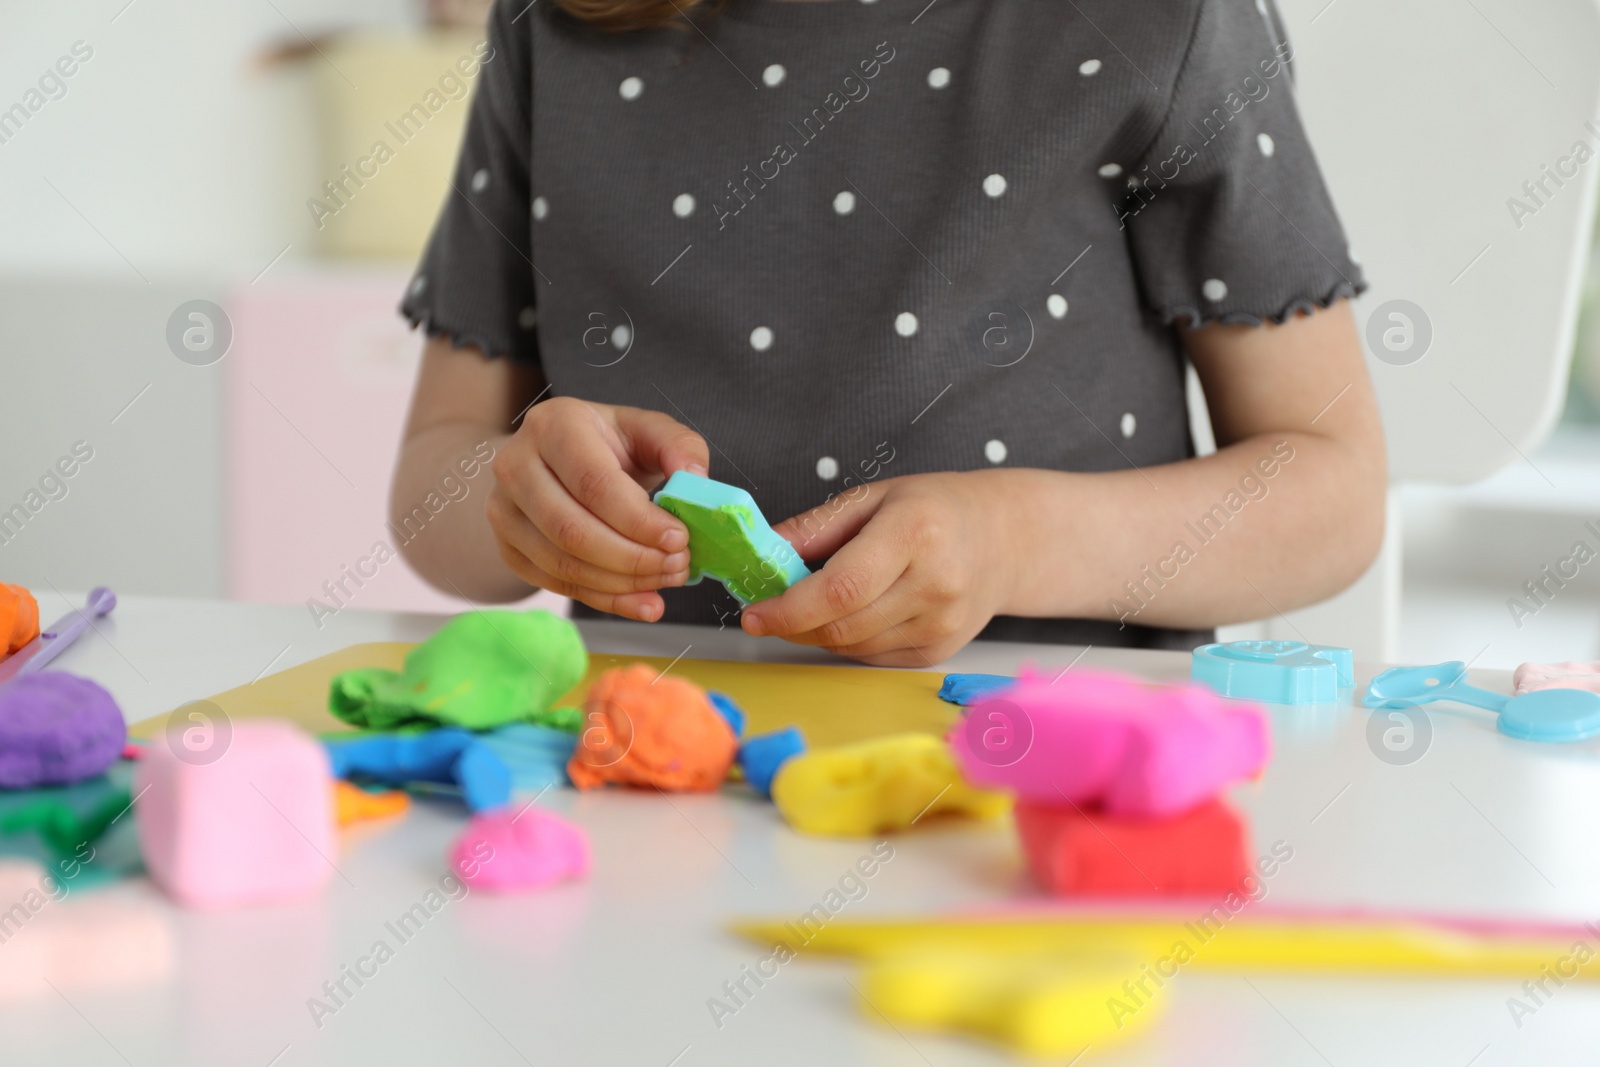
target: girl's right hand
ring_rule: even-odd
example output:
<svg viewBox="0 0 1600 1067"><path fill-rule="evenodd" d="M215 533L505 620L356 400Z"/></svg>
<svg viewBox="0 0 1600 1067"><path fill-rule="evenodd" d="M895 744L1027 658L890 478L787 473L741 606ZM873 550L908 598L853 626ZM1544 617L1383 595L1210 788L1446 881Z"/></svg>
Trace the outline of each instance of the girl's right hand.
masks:
<svg viewBox="0 0 1600 1067"><path fill-rule="evenodd" d="M679 469L706 475L709 458L705 439L664 413L557 397L531 407L520 427L497 453L490 466L495 480L485 507L503 560L522 580L606 612L644 621L658 621L665 609L657 589L682 585L688 579L688 531L673 515L651 503L649 493Z"/></svg>

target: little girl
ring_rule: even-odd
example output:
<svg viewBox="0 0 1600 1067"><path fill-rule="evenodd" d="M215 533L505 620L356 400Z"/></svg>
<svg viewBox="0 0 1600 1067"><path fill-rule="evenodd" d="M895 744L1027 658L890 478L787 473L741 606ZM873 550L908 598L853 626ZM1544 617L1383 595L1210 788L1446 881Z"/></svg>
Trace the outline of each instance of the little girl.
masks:
<svg viewBox="0 0 1600 1067"><path fill-rule="evenodd" d="M539 586L573 598L577 615L725 624L878 664L930 666L976 638L1189 649L1219 624L1271 615L1333 595L1365 571L1381 541L1386 472L1380 421L1348 300L1364 287L1294 108L1288 43L1268 0L527 0L499 0L453 186L401 310L429 336L392 496L401 515L458 459L487 442L496 450L486 508L450 509L405 549L415 568L442 589L482 601L513 601ZM748 489L816 573L744 612L714 581L687 588L686 531L648 492L682 468ZM1203 385L1218 450L1197 459L1184 400L1187 363Z"/></svg>

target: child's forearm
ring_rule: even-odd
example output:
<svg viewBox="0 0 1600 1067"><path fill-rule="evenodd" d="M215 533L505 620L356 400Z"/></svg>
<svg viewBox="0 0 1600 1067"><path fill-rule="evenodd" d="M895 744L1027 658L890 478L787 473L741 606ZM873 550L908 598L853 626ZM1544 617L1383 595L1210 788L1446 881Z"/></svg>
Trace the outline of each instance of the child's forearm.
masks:
<svg viewBox="0 0 1600 1067"><path fill-rule="evenodd" d="M1015 471L1011 494L1018 527L1017 549L1025 558L1007 613L1026 616L1095 617L1169 627L1206 627L1273 615L1332 596L1362 574L1382 543L1385 495L1381 453L1318 433L1287 431L1250 436L1206 457L1156 467L1103 473L1062 473L1039 470Z"/></svg>
<svg viewBox="0 0 1600 1067"><path fill-rule="evenodd" d="M402 446L390 495L390 528L402 556L426 581L443 592L477 602L501 603L523 598L535 591L504 564L485 513L485 503L495 480L488 463L510 436L470 422L443 422L413 433Z"/></svg>

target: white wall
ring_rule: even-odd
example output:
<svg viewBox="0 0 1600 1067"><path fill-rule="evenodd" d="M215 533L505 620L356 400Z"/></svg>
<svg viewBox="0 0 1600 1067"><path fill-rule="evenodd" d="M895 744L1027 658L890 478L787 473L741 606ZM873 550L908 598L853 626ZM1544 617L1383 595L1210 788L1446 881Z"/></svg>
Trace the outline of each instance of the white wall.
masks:
<svg viewBox="0 0 1600 1067"><path fill-rule="evenodd" d="M92 49L59 96L40 107L0 148L0 201L8 205L0 229L0 511L19 503L75 441L87 440L95 456L21 532L0 545L0 579L68 589L106 583L127 594L222 595L221 366L195 367L179 362L165 346L166 318L179 303L196 298L217 299L232 281L252 279L288 244L306 245L305 197L314 190L311 131L289 124L305 79L291 71L263 71L256 60L269 45L346 26L413 22L409 0L261 0L209 3L185 0L95 0L84 4L7 4L0 39L0 111L18 102L77 41ZM278 266L301 254L293 247Z"/></svg>

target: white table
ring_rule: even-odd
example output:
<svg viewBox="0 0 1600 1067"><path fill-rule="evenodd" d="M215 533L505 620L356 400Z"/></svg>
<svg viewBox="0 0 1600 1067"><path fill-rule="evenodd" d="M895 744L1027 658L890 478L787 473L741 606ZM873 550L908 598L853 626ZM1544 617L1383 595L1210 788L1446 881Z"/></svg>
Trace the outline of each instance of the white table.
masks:
<svg viewBox="0 0 1600 1067"><path fill-rule="evenodd" d="M529 897L453 899L403 945L384 926L438 885L462 811L450 802L418 803L403 823L364 834L338 858L341 874L319 900L297 906L213 914L181 912L140 879L47 905L65 916L99 898L156 921L172 943L170 967L126 988L57 992L45 987L0 1002L0 1064L279 1065L715 1064L990 1064L1010 1061L985 1045L885 1027L855 1006L849 963L803 959L788 964L717 1028L707 1003L766 953L723 932L730 916L797 916L814 906L872 845L800 838L768 806L738 794L670 798L612 790L551 793L542 800L583 824L593 837L596 871L588 882ZM1232 794L1250 818L1258 853L1283 840L1295 854L1268 883L1269 903L1450 912L1567 921L1600 920L1600 746L1538 746L1501 737L1483 712L1433 710L1427 754L1407 766L1382 762L1368 744L1364 710L1274 713L1275 756L1263 780ZM1081 1064L1475 1064L1593 1062L1600 1002L1596 991L1568 984L1517 1028L1505 1004L1521 984L1506 980L1370 981L1183 973L1164 989L1165 1016L1139 1041L1089 1050ZM318 631L304 609L129 598L58 665L101 681L135 720L358 641L425 638L439 618L345 611ZM946 822L893 838L894 855L840 918L919 913L1034 896L1007 830ZM728 631L604 622L583 626L592 648L625 653L822 661L805 650ZM395 954L318 1028L306 1002L383 938ZM1027 662L1064 666L1082 650L998 644L970 647L948 669L1008 672ZM1187 674L1184 654L1091 649L1080 662L1169 680ZM1481 671L1475 682L1504 689L1505 675ZM53 597L41 606L49 619L68 607Z"/></svg>

